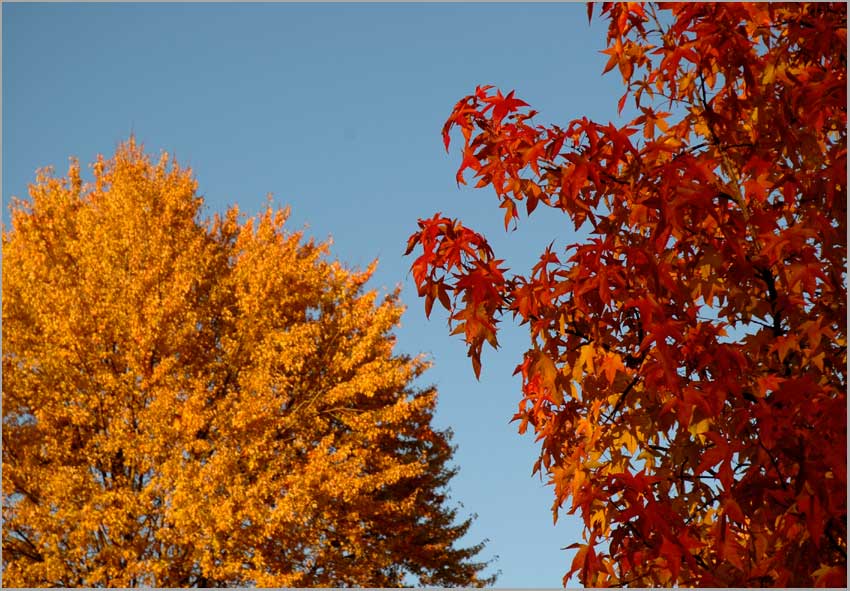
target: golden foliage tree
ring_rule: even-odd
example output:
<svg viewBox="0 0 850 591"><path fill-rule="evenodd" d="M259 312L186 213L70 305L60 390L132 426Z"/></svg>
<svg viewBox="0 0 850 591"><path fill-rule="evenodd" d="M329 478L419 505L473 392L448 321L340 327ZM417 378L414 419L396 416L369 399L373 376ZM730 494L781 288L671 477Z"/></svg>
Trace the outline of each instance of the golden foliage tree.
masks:
<svg viewBox="0 0 850 591"><path fill-rule="evenodd" d="M403 312L396 292L382 300L362 288L373 270L354 272L327 258L327 247L283 230L287 212L272 209L245 221L235 209L200 223L201 203L192 174L164 156L154 163L131 138L110 160L96 160L93 183L84 183L75 160L66 179L41 171L26 200L13 200L11 226L3 235L3 585L8 586L319 586L476 585L494 582L480 575L487 563L474 561L484 544L456 548L471 520L455 524L456 510L447 507L446 486L452 476L450 434L430 427L437 392L410 386L426 367L425 361L393 354L392 330Z"/></svg>

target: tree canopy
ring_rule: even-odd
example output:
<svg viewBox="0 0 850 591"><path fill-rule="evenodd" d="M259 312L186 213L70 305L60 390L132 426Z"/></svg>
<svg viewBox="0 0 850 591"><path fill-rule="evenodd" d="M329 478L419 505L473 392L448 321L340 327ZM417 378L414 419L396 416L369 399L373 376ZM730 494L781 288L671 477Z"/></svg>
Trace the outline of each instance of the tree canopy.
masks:
<svg viewBox="0 0 850 591"><path fill-rule="evenodd" d="M65 179L41 170L27 200L11 202L11 227L3 232L3 586L307 586L485 585L495 580L481 575L487 563L474 560L484 545L458 546L471 521L458 521L446 494L452 475L450 433L431 427L437 391L412 387L412 381L426 369L426 361L393 353L393 333L402 312L397 292L382 298L363 287L373 270L355 271L328 257L328 247L284 229L288 212L271 208L248 220L234 208L201 222L202 200L191 172L164 156L156 163L131 139L110 158L93 163L94 182L83 182L79 164L74 160Z"/></svg>
<svg viewBox="0 0 850 591"><path fill-rule="evenodd" d="M464 335L476 376L484 343L497 347L497 323L509 315L528 327L531 343L516 369L523 381L516 420L522 433L531 426L542 448L534 470L544 472L554 489L553 514L580 512L585 532L569 571L585 585L805 586L846 584L847 513L846 102L846 5L842 3L605 3L596 11L608 21L606 71L618 70L626 87L617 110L633 104L637 116L623 126L578 118L563 124L539 125L530 106L512 93L482 86L456 104L443 130L447 150L456 130L462 137L462 159L456 180L464 184L470 171L480 187L492 187L504 212L506 229L526 215L563 215L591 237L562 251L550 246L529 271L510 273L481 234L441 213L420 221L406 252L418 252L411 269L428 314L436 300L448 310L453 334Z"/></svg>

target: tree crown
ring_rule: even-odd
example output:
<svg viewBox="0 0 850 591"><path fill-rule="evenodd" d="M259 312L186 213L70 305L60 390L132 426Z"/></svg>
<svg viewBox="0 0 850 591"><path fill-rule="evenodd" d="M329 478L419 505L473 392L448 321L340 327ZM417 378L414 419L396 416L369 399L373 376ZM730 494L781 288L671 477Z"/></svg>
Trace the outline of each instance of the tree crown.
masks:
<svg viewBox="0 0 850 591"><path fill-rule="evenodd" d="M397 291L383 298L363 288L373 270L355 271L328 257L328 247L285 230L287 211L269 207L257 217L243 219L235 207L204 222L195 179L165 155L154 163L131 138L111 159L100 158L93 164L94 182L84 183L76 160L64 179L42 170L30 190L30 199L13 201L11 229L4 232L3 333L3 585L118 586L392 586L415 580L420 585L484 585L495 579L481 575L487 563L474 560L484 544L461 548L457 542L471 526L448 505L447 486L452 476L450 434L431 427L437 391L411 385L428 366L424 359L395 354L392 332L402 313Z"/></svg>

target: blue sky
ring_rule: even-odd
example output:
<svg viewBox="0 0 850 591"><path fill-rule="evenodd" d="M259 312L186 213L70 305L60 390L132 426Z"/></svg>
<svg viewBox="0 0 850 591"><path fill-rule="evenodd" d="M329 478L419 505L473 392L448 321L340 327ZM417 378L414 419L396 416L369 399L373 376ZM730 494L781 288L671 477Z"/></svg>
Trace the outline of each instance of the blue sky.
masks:
<svg viewBox="0 0 850 591"><path fill-rule="evenodd" d="M530 472L538 451L531 434L520 436L510 421L520 399L520 381L512 373L529 341L523 329L504 324L499 352L485 351L480 382L474 378L462 341L447 334L445 314L436 309L428 322L408 271L412 258L401 256L418 219L440 211L488 235L498 257L523 272L550 241L562 246L576 240L570 221L542 209L507 234L492 190L457 187L454 175L459 162L457 145L446 155L439 132L454 103L482 83L513 90L540 112L538 122L563 122L579 116L618 121L615 104L623 91L616 71L603 77L605 29L601 20L588 25L585 4L44 4L4 3L2 7L2 188L4 205L12 195L24 196L38 166L53 165L63 175L72 154L87 165L99 152L109 156L132 132L153 155L165 149L194 170L210 214L236 202L248 215L260 211L269 192L277 204L292 206L290 226L322 240L333 236L333 255L359 268L379 257L371 287L385 292L400 284L408 309L398 333L398 351L428 354L434 363L423 384L437 384L440 394L436 425L453 428L459 474L451 484L453 503L462 503L461 515L479 514L466 541L490 540L481 558L498 557L499 587L559 587L573 555L560 549L580 539L579 519L562 513L557 526L552 525L552 490Z"/></svg>

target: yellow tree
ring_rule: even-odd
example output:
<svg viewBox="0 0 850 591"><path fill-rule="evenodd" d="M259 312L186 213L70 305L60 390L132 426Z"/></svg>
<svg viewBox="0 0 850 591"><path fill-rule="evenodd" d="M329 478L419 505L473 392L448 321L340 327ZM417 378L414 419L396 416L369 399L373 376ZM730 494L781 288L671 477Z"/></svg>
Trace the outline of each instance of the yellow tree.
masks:
<svg viewBox="0 0 850 591"><path fill-rule="evenodd" d="M109 161L101 157L93 164L94 182L84 183L76 160L65 179L41 171L28 199L11 202L11 226L3 233L3 586L309 586L484 585L494 581L481 575L487 563L474 560L484 545L458 546L471 521L456 522L456 511L447 506L446 486L452 476L450 433L431 428L436 391L410 385L426 368L424 360L394 354L392 331L403 312L396 292L382 299L363 288L373 269L355 272L328 258L328 248L283 229L288 213L268 207L261 215L246 220L234 207L211 220L199 221L202 204L192 174L164 156L154 163L131 138Z"/></svg>

